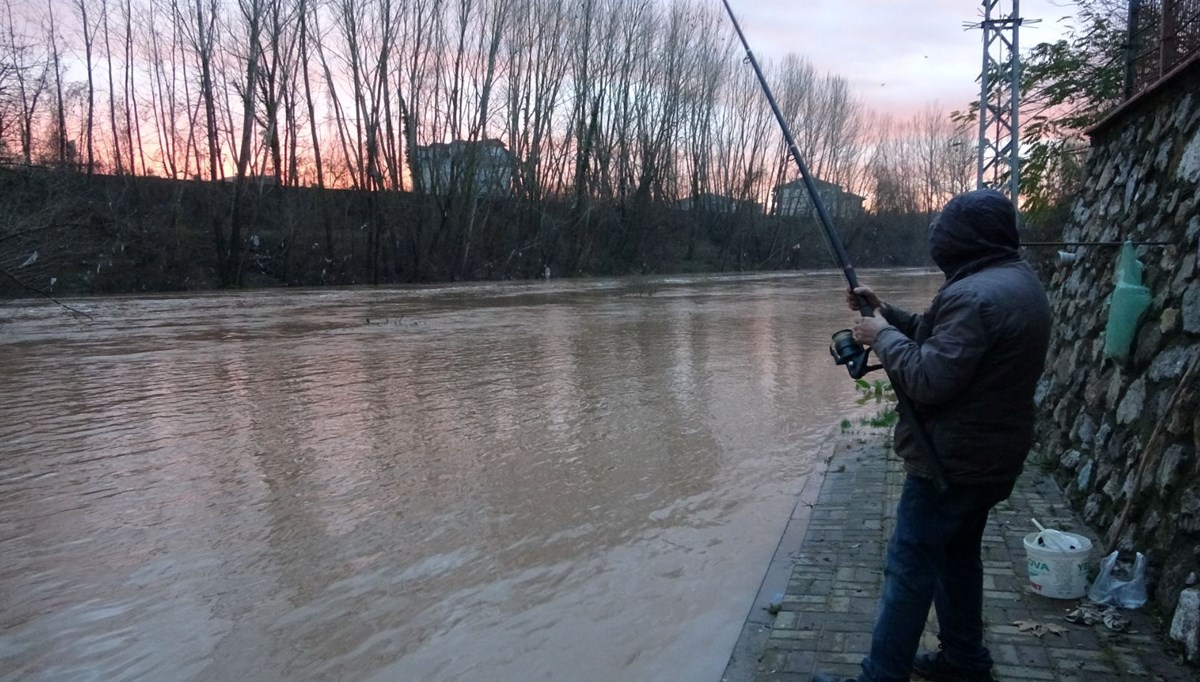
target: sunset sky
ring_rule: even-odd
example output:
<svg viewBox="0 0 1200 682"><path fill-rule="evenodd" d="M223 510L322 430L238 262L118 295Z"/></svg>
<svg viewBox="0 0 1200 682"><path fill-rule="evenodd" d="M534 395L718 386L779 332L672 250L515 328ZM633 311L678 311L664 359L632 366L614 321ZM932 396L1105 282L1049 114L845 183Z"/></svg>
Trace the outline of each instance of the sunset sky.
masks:
<svg viewBox="0 0 1200 682"><path fill-rule="evenodd" d="M978 97L978 78L982 64L982 30L964 30L963 23L978 23L983 17L983 3L971 0L729 0L759 61L773 60L792 52L809 59L821 72L831 72L847 78L855 92L873 109L911 115L936 100L945 111L960 109ZM1020 50L1060 38L1065 28L1063 18L1074 14L1076 4L1070 0L1020 0L1020 14L1026 21L1041 19L1039 23L1021 26ZM1001 0L1001 14L1011 14L1013 0Z"/></svg>

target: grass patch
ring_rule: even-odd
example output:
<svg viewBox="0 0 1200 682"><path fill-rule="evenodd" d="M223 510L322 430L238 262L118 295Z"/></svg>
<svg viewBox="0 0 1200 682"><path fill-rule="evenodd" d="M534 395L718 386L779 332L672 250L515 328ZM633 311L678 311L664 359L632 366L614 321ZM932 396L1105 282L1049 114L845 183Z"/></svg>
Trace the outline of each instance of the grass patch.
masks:
<svg viewBox="0 0 1200 682"><path fill-rule="evenodd" d="M894 390L889 381L877 380L870 382L864 379L859 379L855 381L856 390L860 396L856 402L860 405L872 403L883 407L872 417L860 419L861 424L877 428L890 428L898 422L899 416L895 406L897 398ZM847 428L843 420L843 431Z"/></svg>
<svg viewBox="0 0 1200 682"><path fill-rule="evenodd" d="M895 425L899 419L899 413L893 408L889 408L879 412L873 417L863 419L862 423L873 427L882 428L889 428Z"/></svg>

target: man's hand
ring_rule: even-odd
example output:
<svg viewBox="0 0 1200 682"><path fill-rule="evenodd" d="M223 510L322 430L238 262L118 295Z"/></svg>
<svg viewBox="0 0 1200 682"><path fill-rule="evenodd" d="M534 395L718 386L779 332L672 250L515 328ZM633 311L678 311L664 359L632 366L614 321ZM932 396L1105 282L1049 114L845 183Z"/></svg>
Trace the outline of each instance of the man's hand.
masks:
<svg viewBox="0 0 1200 682"><path fill-rule="evenodd" d="M890 325L886 320L881 317L863 317L856 322L852 330L852 334L855 341L868 346L873 346L880 331Z"/></svg>
<svg viewBox="0 0 1200 682"><path fill-rule="evenodd" d="M847 302L850 309L856 312L860 311L861 307L860 297L865 300L876 312L882 314L887 310L887 304L883 301L874 293L872 289L866 286L860 286L847 293Z"/></svg>

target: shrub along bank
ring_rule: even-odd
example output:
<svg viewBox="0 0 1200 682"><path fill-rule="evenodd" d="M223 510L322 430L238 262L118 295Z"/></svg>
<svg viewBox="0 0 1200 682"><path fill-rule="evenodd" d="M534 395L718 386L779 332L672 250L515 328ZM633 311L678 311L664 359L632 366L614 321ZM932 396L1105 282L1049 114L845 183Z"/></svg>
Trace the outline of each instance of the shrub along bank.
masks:
<svg viewBox="0 0 1200 682"><path fill-rule="evenodd" d="M282 187L260 180L248 180L241 185L122 176L92 176L34 168L0 169L0 209L7 219L0 229L0 296L29 295L31 288L61 294L95 294L206 289L228 286L316 286L600 275L797 269L833 266L819 229L811 220L764 215L745 203L735 212L680 210L677 204L647 201L597 203L584 206L553 200L534 204L513 199L442 197L409 193ZM924 236L928 216L866 216L838 225L858 265L925 265Z"/></svg>

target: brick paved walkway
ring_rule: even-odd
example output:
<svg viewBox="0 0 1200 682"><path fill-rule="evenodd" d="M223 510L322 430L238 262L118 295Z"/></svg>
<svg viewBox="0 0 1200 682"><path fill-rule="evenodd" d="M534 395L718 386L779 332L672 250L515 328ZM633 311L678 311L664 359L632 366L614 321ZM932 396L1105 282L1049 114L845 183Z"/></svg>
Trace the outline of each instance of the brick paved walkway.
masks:
<svg viewBox="0 0 1200 682"><path fill-rule="evenodd" d="M744 633L724 678L725 682L807 682L816 669L854 677L869 646L877 600L881 589L883 557L904 475L881 434L843 438L833 448L823 480L813 505L802 497L786 535L799 536L788 555L791 571L780 609L772 622L766 613L752 614ZM1128 633L1114 633L1099 625L1091 627L1068 623L1063 617L1079 601L1047 599L1026 589L1024 535L1033 530L1030 518L1037 518L1044 525L1088 536L1098 548L1096 536L1076 519L1055 485L1030 466L1019 482L1013 496L994 510L984 539L986 641L996 662L994 674L1002 681L1200 680L1200 671L1189 669L1168 652L1155 633L1146 610L1121 611L1132 622ZM1040 638L1015 626L1017 620L1065 627L1061 635L1045 634ZM932 612L925 636L925 647L936 648L936 624ZM1099 548L1091 559L1098 562Z"/></svg>

